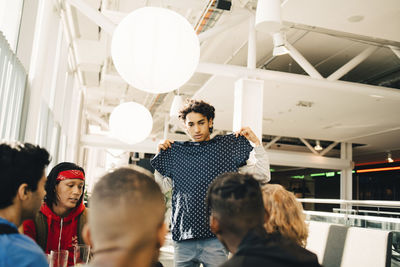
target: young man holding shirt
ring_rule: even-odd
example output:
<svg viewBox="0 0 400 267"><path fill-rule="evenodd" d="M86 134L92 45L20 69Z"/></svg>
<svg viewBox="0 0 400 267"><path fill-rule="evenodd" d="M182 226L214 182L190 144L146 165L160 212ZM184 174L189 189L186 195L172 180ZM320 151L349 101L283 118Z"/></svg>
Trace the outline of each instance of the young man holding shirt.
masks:
<svg viewBox="0 0 400 267"><path fill-rule="evenodd" d="M209 104L199 100L190 100L180 112L180 118L184 123L187 131L193 142L182 142L166 140L159 144L158 149L159 153L150 161L155 170L155 177L165 192L172 187L173 191L172 200L172 213L171 228L175 251L175 267L199 266L201 262L205 267L218 266L227 260L227 252L208 226L204 201L209 184L219 175L226 172L235 172L252 173L261 185L268 183L270 176L269 162L268 157L259 139L249 127L244 127L233 134L217 136L211 139L210 135L212 131L215 114L215 108ZM254 149L256 162L248 162L250 152ZM250 143L254 144L254 148Z"/></svg>

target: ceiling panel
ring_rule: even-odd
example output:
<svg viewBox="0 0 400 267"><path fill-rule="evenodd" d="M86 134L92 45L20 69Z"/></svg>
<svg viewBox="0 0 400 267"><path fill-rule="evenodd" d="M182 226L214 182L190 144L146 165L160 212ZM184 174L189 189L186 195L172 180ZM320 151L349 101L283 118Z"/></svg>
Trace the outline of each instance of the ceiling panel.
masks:
<svg viewBox="0 0 400 267"><path fill-rule="evenodd" d="M400 1L396 0L337 0L333 1L325 0L297 0L295 1L285 1L282 12L282 19L288 21L313 26L360 35L400 42ZM357 22L357 18L362 19Z"/></svg>
<svg viewBox="0 0 400 267"><path fill-rule="evenodd" d="M348 140L358 136L379 132L399 126L400 96L395 89L382 89L378 87L362 87L355 92L330 88L328 81L325 87L313 86L309 84L303 85L295 80L288 82L267 80L264 87L264 111L263 134L287 136L336 141ZM215 104L217 113L215 121L215 129L231 130L233 117L233 91L235 79L224 77L214 77L196 96ZM311 108L297 107L298 101L308 101L313 103ZM385 97L377 97L372 95L385 93L390 93Z"/></svg>

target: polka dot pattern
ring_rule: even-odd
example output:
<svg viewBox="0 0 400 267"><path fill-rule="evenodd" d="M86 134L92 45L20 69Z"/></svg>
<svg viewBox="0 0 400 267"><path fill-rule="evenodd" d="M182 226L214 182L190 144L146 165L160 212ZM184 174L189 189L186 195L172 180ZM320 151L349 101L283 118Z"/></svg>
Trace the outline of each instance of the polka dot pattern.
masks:
<svg viewBox="0 0 400 267"><path fill-rule="evenodd" d="M155 156L151 161L151 165L161 174L172 179L173 186L172 205L172 221L171 219L173 240L178 241L190 239L198 239L214 237L208 225L205 207L205 198L209 184L219 175L226 172L237 172L239 167L245 165L250 153L253 148L249 142L245 137L240 136L236 138L234 134L217 136L208 141L198 142L181 142L175 141L170 149L164 150Z"/></svg>

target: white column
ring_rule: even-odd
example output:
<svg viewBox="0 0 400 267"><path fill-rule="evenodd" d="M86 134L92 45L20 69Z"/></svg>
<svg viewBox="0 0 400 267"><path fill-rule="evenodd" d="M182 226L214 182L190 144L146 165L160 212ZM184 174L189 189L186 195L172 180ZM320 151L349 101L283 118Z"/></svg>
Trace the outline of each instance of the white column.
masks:
<svg viewBox="0 0 400 267"><path fill-rule="evenodd" d="M243 78L235 81L234 96L234 102L233 131L236 131L245 126L249 126L261 141L262 139L262 130L263 108L263 97L264 81L260 80Z"/></svg>
<svg viewBox="0 0 400 267"><path fill-rule="evenodd" d="M248 45L248 50L247 67L251 69L256 69L256 34L255 23L255 19L254 15L251 15L249 19L249 26Z"/></svg>
<svg viewBox="0 0 400 267"><path fill-rule="evenodd" d="M342 171L341 172L340 185L340 199L348 200L352 200L352 166L340 170ZM351 161L352 159L352 144L343 142L341 144L341 159Z"/></svg>

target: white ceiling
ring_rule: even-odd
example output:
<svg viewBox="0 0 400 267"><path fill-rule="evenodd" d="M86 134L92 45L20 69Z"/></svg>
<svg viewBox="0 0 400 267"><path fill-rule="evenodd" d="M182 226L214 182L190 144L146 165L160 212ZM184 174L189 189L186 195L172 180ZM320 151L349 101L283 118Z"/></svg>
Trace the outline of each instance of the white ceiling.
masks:
<svg viewBox="0 0 400 267"><path fill-rule="evenodd" d="M335 141L349 141L367 145L354 150L361 154L400 149L400 90L364 84L377 84L385 80L398 81L400 74L400 59L388 46L400 48L400 0L287 0L282 3L282 15L287 39L316 69L325 78L368 47L377 47L376 51L358 66L336 82L315 81L288 55L272 57L272 40L270 35L257 33L257 67L278 72L271 78L262 77L265 81L264 92L263 134ZM109 113L122 99L136 101L148 107L153 115L154 123L152 136L162 138L164 123L174 94L152 95L128 86L115 71L110 58L110 36L73 6L68 11L71 31L74 39L75 55L86 88L85 109L92 115L87 117L89 123L101 125L106 130ZM237 25L201 43L201 62L246 66L247 60L248 20L244 17L254 13L257 1L233 0L231 11L224 11L213 27L238 19ZM215 129L226 130L232 129L233 97L234 81L239 78L201 73L197 73L179 91L188 97L194 96L210 101L217 109ZM165 0L153 1L107 0L82 0L117 24L128 12L147 5L161 5L179 12L194 25L200 21L202 12L209 2L205 0ZM296 106L299 101L313 102L311 108Z"/></svg>

